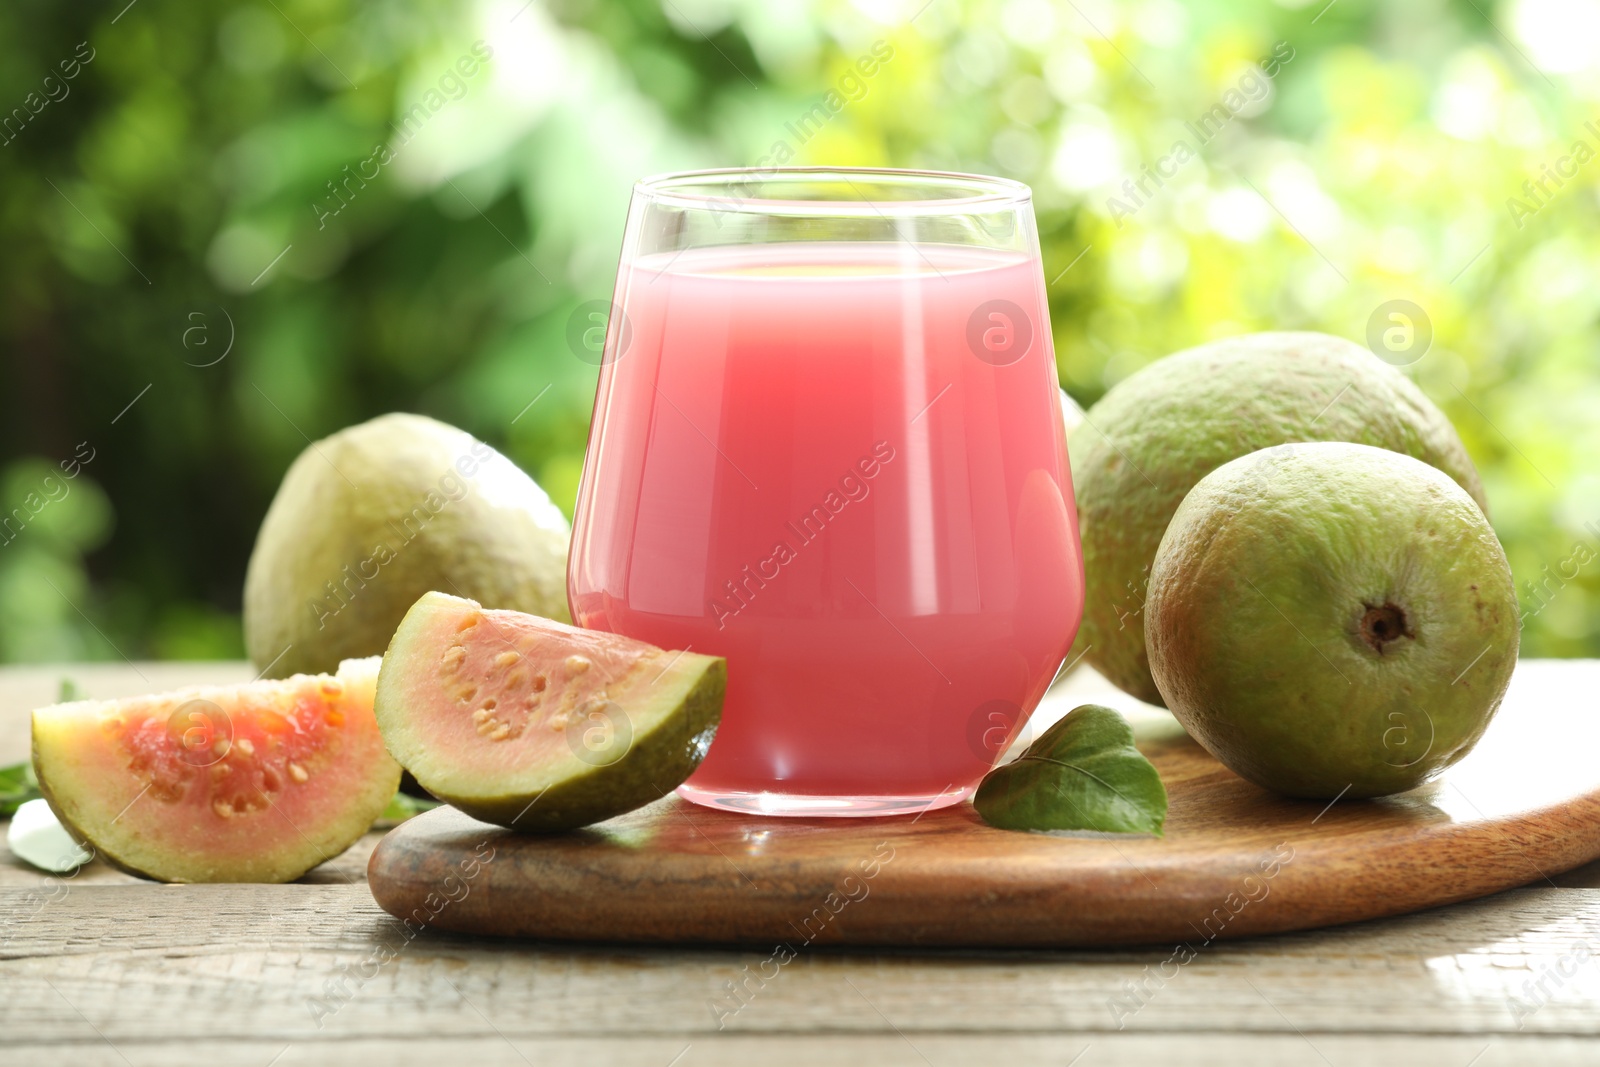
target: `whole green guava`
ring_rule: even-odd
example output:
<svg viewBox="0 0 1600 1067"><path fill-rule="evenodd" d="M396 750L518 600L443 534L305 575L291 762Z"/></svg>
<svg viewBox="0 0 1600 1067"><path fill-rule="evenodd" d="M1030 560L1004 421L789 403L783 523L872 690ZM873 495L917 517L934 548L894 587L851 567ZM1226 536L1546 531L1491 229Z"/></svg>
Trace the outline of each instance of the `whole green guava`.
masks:
<svg viewBox="0 0 1600 1067"><path fill-rule="evenodd" d="M426 592L436 591L476 600L488 607L510 609L570 622L565 596L565 571L570 532L565 519L541 488L511 461L465 431L426 417L396 412L350 427L309 446L291 465L267 513L248 565L243 604L246 647L252 661L270 677L335 670L341 660L382 654L407 610Z"/></svg>
<svg viewBox="0 0 1600 1067"><path fill-rule="evenodd" d="M1158 360L1117 384L1088 411L1082 424L1071 436L1070 448L1086 581L1085 613L1074 650L1120 688L1150 703L1162 702L1146 657L1142 614L1150 564L1174 510L1197 481L1228 460L1277 444L1302 441L1350 441L1405 453L1445 471L1483 508L1485 504L1477 473L1450 421L1408 378L1364 348L1347 340L1319 333L1279 332L1254 334L1217 341Z"/></svg>
<svg viewBox="0 0 1600 1067"><path fill-rule="evenodd" d="M1520 619L1512 575L1499 542L1475 500L1444 473L1409 456L1358 444L1323 442L1275 446L1227 463L1200 480L1178 507L1155 555L1145 610L1145 633L1154 680L1172 712L1195 739L1240 776L1286 795L1317 798L1380 796L1412 788L1464 756L1485 730L1506 691L1518 654Z"/></svg>

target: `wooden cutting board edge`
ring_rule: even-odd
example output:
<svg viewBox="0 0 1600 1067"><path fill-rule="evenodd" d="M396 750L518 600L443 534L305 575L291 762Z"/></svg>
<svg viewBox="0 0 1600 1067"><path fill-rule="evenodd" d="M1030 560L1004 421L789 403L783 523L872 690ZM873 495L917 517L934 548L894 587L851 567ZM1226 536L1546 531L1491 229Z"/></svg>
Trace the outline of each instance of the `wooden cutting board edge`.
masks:
<svg viewBox="0 0 1600 1067"><path fill-rule="evenodd" d="M1600 661L1524 661L1489 733L1469 757L1420 790L1376 801L1292 802L1241 781L1192 742L1163 714L1147 724L1132 714L1141 747L1160 769L1171 796L1166 838L1019 834L988 828L966 803L915 818L782 820L713 811L671 797L591 829L545 838L512 834L444 807L393 830L371 855L368 881L381 907L419 923L469 934L633 944L772 945L812 915L815 944L1054 948L1229 940L1395 916L1538 883L1600 857L1600 721L1583 698L1600 680ZM860 897L832 914L816 910L880 841L896 851ZM1294 851L1267 879L1260 875L1279 845ZM496 851L490 863L471 863L478 846ZM449 901L440 892L452 871L457 875ZM463 864L472 864L474 877L461 882Z"/></svg>
<svg viewBox="0 0 1600 1067"><path fill-rule="evenodd" d="M1233 896L1216 892L1219 872L1184 857L1145 853L1139 861L1092 870L1058 886L1025 881L1015 867L997 869L979 858L968 871L933 856L918 864L916 844L902 840L865 897L818 925L808 944L831 945L1027 948L1110 947L1184 942L1195 945L1390 917L1477 898L1547 879L1600 857L1600 797L1600 792L1509 820L1491 836L1478 827L1446 823L1420 829L1417 837L1374 843L1358 835L1322 835L1299 843L1285 837L1294 854L1270 879L1248 868L1229 871ZM373 852L368 875L376 901L393 915L458 933L531 939L667 945L771 945L797 920L814 914L823 899L799 877L761 886L762 900L752 909L739 870L728 864L719 887L699 881L696 901L671 899L685 889L680 875L699 867L692 857L665 858L649 882L628 885L635 906L602 922L586 921L572 930L572 908L589 896L618 888L592 871L569 870L549 910L526 908L527 873L488 862L481 867L491 875L457 900L445 900L436 868L425 874L432 842L401 840L393 833ZM987 913L969 928L944 918L918 918L927 880L938 876L947 895L966 900ZM443 808L418 819L457 818L476 829L464 835L494 845L524 840ZM702 927L720 910L712 936L676 935L685 920ZM1069 918L1061 927L1042 927L1041 913ZM470 858L477 845L463 840L457 854Z"/></svg>

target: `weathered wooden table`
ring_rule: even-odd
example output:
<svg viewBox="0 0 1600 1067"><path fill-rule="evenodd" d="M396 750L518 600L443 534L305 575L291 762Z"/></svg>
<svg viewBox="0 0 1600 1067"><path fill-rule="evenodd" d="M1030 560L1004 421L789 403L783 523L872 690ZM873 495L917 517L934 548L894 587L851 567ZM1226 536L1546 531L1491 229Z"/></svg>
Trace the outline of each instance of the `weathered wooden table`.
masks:
<svg viewBox="0 0 1600 1067"><path fill-rule="evenodd" d="M769 952L484 941L426 931L409 941L371 899L363 874L376 834L292 886L161 886L94 864L67 879L29 869L0 848L0 1054L15 1064L148 1065L448 1064L685 1067L707 1064L1031 1065L1194 1064L1423 1065L1600 1064L1600 863L1481 901L1396 919L1260 940L1213 944L1183 968L1170 967L1171 947L1109 951L807 951L769 978L754 980ZM244 664L164 664L0 669L0 764L27 757L27 711L53 700L63 676L91 697L111 697L252 676ZM1053 699L1126 702L1086 669L1063 681ZM1600 664L1548 664L1575 682L1572 699L1595 704ZM756 993L719 1031L713 1008L735 980ZM1141 985L1140 1010L1117 1013L1110 1003Z"/></svg>

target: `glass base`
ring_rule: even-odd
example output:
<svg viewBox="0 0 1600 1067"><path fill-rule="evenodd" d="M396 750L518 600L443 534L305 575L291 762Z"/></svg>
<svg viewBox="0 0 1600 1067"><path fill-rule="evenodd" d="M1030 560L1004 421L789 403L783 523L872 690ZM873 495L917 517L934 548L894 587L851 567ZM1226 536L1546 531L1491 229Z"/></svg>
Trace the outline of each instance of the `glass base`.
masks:
<svg viewBox="0 0 1600 1067"><path fill-rule="evenodd" d="M960 803L974 793L975 785L932 794L914 795L837 795L789 794L778 792L745 792L702 789L686 784L678 787L677 794L696 804L719 810L780 817L818 818L823 817L885 817L915 815Z"/></svg>

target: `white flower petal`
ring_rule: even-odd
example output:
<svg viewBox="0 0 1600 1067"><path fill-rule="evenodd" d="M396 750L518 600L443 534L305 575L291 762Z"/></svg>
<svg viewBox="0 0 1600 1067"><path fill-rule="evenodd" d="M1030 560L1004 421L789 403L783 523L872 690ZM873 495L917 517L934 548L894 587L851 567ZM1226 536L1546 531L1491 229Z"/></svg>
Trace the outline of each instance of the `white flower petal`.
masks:
<svg viewBox="0 0 1600 1067"><path fill-rule="evenodd" d="M77 844L58 820L44 799L35 799L22 804L13 816L7 833L8 845L12 853L29 864L54 873L68 873L93 859L93 853Z"/></svg>

